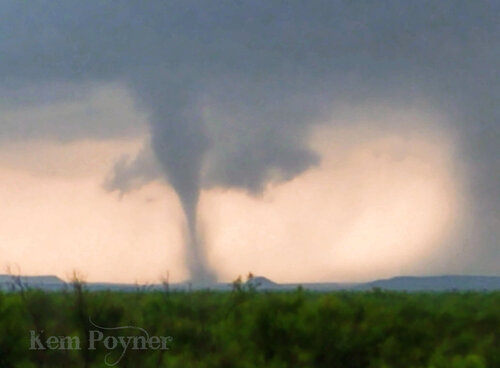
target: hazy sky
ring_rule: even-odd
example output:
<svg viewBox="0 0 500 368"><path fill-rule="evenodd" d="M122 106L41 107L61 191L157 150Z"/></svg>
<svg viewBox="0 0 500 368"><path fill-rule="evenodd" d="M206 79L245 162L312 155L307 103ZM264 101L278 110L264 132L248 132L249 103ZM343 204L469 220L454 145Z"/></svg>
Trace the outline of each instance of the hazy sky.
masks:
<svg viewBox="0 0 500 368"><path fill-rule="evenodd" d="M226 281L251 271L279 281L359 280L403 274L432 274L455 273L496 274L500 273L499 216L500 46L500 4L490 1L216 1L6 1L0 3L0 201L0 263L17 266L26 274L53 273L66 278L75 268L92 280L155 282L168 271L172 280L217 278Z"/></svg>

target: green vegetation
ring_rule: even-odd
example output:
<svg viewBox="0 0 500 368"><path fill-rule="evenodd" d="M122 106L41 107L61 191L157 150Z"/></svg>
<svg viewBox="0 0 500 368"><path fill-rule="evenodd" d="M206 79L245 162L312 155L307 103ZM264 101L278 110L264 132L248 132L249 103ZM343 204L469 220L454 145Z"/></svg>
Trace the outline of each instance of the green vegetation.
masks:
<svg viewBox="0 0 500 368"><path fill-rule="evenodd" d="M359 292L314 293L299 289L294 292L271 293L261 292L236 281L232 292L147 292L139 290L135 293L103 292L88 292L78 283L68 292L49 293L33 290L0 294L0 367L105 367L106 349L100 345L96 350L89 350L87 344L89 331L95 328L89 319L101 326L113 327L130 325L144 328L151 335L174 337L167 350L127 350L117 367L229 367L271 367L420 368L500 368L500 293L442 293L412 294L379 291ZM30 350L30 330L36 330L42 339L48 336L79 336L83 347L79 350ZM106 336L141 335L138 329L102 331ZM122 351L118 348L108 356L108 362L118 359Z"/></svg>

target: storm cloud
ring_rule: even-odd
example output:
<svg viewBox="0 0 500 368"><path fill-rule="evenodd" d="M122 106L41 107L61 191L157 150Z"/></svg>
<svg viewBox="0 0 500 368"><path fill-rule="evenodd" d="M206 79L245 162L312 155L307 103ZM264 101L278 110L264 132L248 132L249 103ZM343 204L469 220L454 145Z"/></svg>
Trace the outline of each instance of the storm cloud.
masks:
<svg viewBox="0 0 500 368"><path fill-rule="evenodd" d="M257 193L269 180L288 180L320 161L308 146L308 133L345 102L352 105L377 102L413 107L423 103L448 116L449 126L436 128L458 132L460 150L456 161L467 178L466 188L470 218L463 230L462 261L465 270L499 271L491 256L498 251L499 157L500 108L497 101L500 90L499 4L491 1L291 1L147 1L40 1L4 1L0 6L0 77L3 81L0 94L6 103L19 103L22 95L28 104L68 98L66 93L44 93L30 98L25 90L58 91L52 86L86 86L94 84L117 83L127 87L136 106L147 118L150 128L151 142L137 158L118 162L107 187L126 191L164 174L178 194L186 214L191 235L188 262L193 279L209 279L211 275L196 234L196 207L201 188L210 186L239 187ZM58 139L68 139L131 134L133 127L126 121L122 127L104 127L83 122L71 127L21 126L1 119L0 136L7 139L49 135ZM150 165L156 159L161 172Z"/></svg>

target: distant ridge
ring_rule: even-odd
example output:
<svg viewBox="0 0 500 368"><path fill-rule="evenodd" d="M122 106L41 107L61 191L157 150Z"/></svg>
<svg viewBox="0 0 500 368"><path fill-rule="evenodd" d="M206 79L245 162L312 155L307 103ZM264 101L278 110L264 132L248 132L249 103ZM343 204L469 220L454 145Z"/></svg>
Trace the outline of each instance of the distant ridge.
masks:
<svg viewBox="0 0 500 368"><path fill-rule="evenodd" d="M17 290L22 287L43 289L44 290L59 290L65 287L66 283L62 280L56 276L52 275L30 276L1 275L0 275L0 290Z"/></svg>
<svg viewBox="0 0 500 368"><path fill-rule="evenodd" d="M364 291L376 289L392 291L412 292L477 291L500 291L500 276L442 275L444 276L401 276L362 283L277 283L263 276L257 276L248 280L245 284L255 286L256 290L267 291L292 291L299 287L316 292L347 291ZM21 276L17 278L10 275L0 275L0 290L8 291L19 290L19 282L25 287L53 291L63 290L68 287L67 283L55 276L50 275L40 276ZM157 291L166 290L164 285L157 284L149 285L142 285L111 283L86 283L85 287L92 291L106 290L130 292L139 290L144 291ZM175 291L185 291L205 289L217 291L232 291L232 283L217 283L209 285L199 285L188 282L169 284L168 290Z"/></svg>
<svg viewBox="0 0 500 368"><path fill-rule="evenodd" d="M428 276L424 277L414 276L401 276L388 279L378 280L365 284L362 287L378 288L390 290L413 291L450 291L454 290L461 291L474 290L479 291L500 290L500 277L494 276L474 276L452 275L446 275L442 276Z"/></svg>
<svg viewBox="0 0 500 368"><path fill-rule="evenodd" d="M64 283L64 281L54 275L41 275L39 276L20 276L19 275L21 281L27 283L40 283L38 284L56 283L61 284L59 283ZM18 276L10 275L0 275L0 283L9 282L13 282L14 279L18 277Z"/></svg>

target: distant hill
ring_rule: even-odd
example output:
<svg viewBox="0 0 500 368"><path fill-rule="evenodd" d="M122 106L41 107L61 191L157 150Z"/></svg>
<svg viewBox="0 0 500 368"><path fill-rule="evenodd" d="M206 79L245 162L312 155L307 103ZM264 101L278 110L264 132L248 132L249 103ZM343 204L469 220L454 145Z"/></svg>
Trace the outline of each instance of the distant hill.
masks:
<svg viewBox="0 0 500 368"><path fill-rule="evenodd" d="M281 286L280 285L263 276L256 276L249 279L246 283L247 285L251 285L257 287L255 288L264 289L271 289L278 288Z"/></svg>

